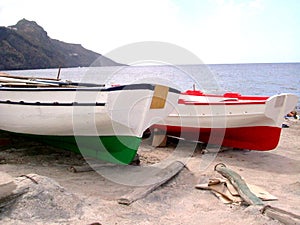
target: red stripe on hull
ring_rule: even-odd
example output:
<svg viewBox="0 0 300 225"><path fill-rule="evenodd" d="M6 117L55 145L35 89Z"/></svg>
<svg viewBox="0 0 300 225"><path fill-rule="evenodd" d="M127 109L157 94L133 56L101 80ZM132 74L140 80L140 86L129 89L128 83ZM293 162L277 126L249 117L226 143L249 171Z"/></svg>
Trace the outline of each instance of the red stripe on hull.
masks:
<svg viewBox="0 0 300 225"><path fill-rule="evenodd" d="M154 125L153 128L157 128L163 131L166 131L168 135L170 135L182 138L189 140L197 140L205 143L216 144L224 146L253 150L258 150L262 151L271 150L277 147L280 138L281 128L277 127L260 126L250 127L226 128L225 130L221 128L198 128L184 127L174 126Z"/></svg>
<svg viewBox="0 0 300 225"><path fill-rule="evenodd" d="M264 101L249 101L245 102L235 101L212 102L200 102L188 101L183 99L179 99L178 102L178 104L189 105L259 105L267 103Z"/></svg>
<svg viewBox="0 0 300 225"><path fill-rule="evenodd" d="M270 97L268 96L257 96L251 95L253 96L247 95L249 96L238 94L240 93L232 92L228 92L222 95L214 94L206 94L198 90L188 90L180 94L184 95L197 96L214 97L219 97L232 98L236 98L240 100L266 100Z"/></svg>

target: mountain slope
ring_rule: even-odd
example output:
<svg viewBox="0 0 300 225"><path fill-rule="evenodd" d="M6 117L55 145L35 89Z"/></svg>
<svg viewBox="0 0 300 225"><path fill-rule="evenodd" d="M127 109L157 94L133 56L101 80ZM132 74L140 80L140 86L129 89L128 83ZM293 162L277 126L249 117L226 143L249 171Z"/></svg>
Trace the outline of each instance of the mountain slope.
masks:
<svg viewBox="0 0 300 225"><path fill-rule="evenodd" d="M102 55L84 48L78 44L71 44L50 38L45 30L35 22L22 19L16 25L7 27L0 27L0 70L27 69L47 68L89 66L95 60ZM121 65L103 56L102 57L100 66L108 66Z"/></svg>

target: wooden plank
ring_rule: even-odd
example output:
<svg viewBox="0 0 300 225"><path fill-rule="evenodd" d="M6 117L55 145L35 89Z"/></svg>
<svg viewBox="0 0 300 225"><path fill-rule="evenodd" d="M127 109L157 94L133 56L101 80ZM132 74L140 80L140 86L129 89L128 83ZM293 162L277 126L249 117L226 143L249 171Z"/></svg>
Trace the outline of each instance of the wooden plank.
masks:
<svg viewBox="0 0 300 225"><path fill-rule="evenodd" d="M300 224L300 216L284 210L274 207L268 205L264 207L260 210L262 214L266 215L271 218L279 221L284 224L289 225L295 225Z"/></svg>
<svg viewBox="0 0 300 225"><path fill-rule="evenodd" d="M268 192L262 188L252 184L247 184L249 188L251 191L252 192L258 197L264 201L269 201L278 200L278 198L273 195L272 195Z"/></svg>
<svg viewBox="0 0 300 225"><path fill-rule="evenodd" d="M167 137L165 133L166 132L159 131L159 130L155 128L153 133L152 146L157 147L165 147L167 144Z"/></svg>
<svg viewBox="0 0 300 225"><path fill-rule="evenodd" d="M232 194L228 188L226 180L216 178L218 179L211 179L210 178L209 183L205 183L197 184L195 187L195 188L205 190L209 190L213 192L223 203L228 204L236 203L240 203L243 201L240 197L239 195L235 196Z"/></svg>
<svg viewBox="0 0 300 225"><path fill-rule="evenodd" d="M165 104L169 90L169 87L164 86L160 85L156 85L154 91L151 104L150 107L150 109L163 109L165 106Z"/></svg>
<svg viewBox="0 0 300 225"><path fill-rule="evenodd" d="M165 135L155 134L153 135L152 146L155 147L166 147L167 145L167 136Z"/></svg>
<svg viewBox="0 0 300 225"><path fill-rule="evenodd" d="M162 181L156 183L152 185L135 188L132 192L119 198L118 201L119 204L129 205L134 202L146 196L150 193L152 192L160 186L168 181L177 174L184 168L184 164L183 163L179 161L175 161L169 165L165 168L161 170L159 174L157 174L158 178L165 178L163 179L157 179Z"/></svg>
<svg viewBox="0 0 300 225"><path fill-rule="evenodd" d="M230 203L238 203L242 202L242 199L238 196L233 196L230 192L225 184L226 183L221 182L221 183L215 185L211 185L209 186L212 191L216 192L224 198L228 200L226 201L230 201Z"/></svg>

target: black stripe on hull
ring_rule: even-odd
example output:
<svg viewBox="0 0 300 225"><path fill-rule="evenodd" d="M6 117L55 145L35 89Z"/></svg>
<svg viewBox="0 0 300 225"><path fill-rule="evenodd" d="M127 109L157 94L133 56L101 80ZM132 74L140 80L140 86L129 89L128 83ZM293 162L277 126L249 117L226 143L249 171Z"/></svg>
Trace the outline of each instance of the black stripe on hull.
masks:
<svg viewBox="0 0 300 225"><path fill-rule="evenodd" d="M154 90L155 86L156 85L148 84L132 84L128 85L125 85L107 88L92 87L88 88L84 87L76 88L63 88L59 87L55 88L51 87L43 88L27 88L29 87L16 88L0 87L0 91L18 91L22 92L23 91L27 92L30 91L34 92L53 91L82 91L101 92L119 91L122 90ZM180 93L180 91L176 89L172 88L169 88L169 91L172 92L176 93Z"/></svg>
<svg viewBox="0 0 300 225"><path fill-rule="evenodd" d="M24 105L39 106L105 106L105 103L97 103L99 102L91 103L80 103L76 102L68 103L61 103L55 102L51 103L47 103L33 102L33 103L21 101L17 102L9 101L9 100L7 101L0 101L0 104L20 105Z"/></svg>

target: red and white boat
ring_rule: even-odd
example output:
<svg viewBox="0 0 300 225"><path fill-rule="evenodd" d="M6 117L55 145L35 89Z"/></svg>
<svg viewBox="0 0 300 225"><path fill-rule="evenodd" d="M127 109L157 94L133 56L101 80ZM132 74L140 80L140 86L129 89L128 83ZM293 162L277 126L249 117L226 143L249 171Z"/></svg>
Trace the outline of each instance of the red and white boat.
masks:
<svg viewBox="0 0 300 225"><path fill-rule="evenodd" d="M253 150L260 150L262 151L275 149L278 144L284 116L296 106L298 99L296 95L290 94L280 94L269 97L263 96L244 96L237 93L226 93L222 95L204 94L203 92L195 90L188 90L180 95L177 106L167 118L151 127L157 130L155 131L164 132L169 135L184 139L225 146Z"/></svg>

